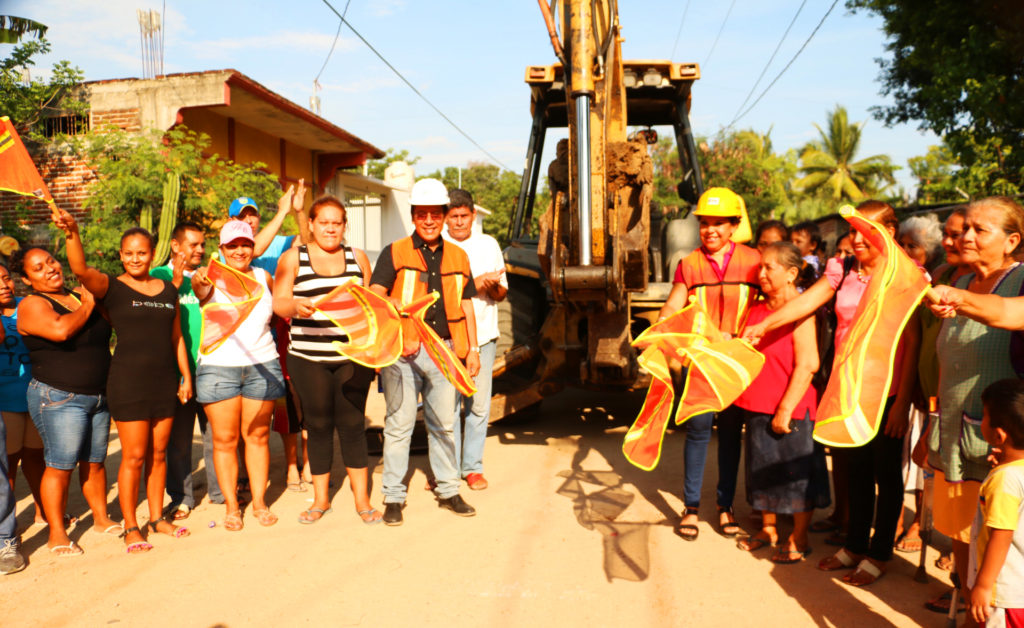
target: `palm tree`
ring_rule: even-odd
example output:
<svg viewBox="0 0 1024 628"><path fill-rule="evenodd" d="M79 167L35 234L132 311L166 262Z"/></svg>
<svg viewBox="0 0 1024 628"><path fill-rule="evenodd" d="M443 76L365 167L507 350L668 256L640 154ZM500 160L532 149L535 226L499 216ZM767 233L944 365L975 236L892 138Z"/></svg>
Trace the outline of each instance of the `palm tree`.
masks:
<svg viewBox="0 0 1024 628"><path fill-rule="evenodd" d="M47 30L47 26L29 19L11 16L0 15L0 43L6 43L10 44L17 43L21 40L26 33L32 33L37 39L42 38Z"/></svg>
<svg viewBox="0 0 1024 628"><path fill-rule="evenodd" d="M821 140L812 142L803 149L800 158L800 169L805 176L793 183L796 189L812 195L827 195L836 201L842 200L861 201L865 196L875 194L895 183L893 173L898 167L892 164L888 155L876 155L854 161L858 149L864 123L850 124L844 107L838 105L829 115L827 132L815 123Z"/></svg>

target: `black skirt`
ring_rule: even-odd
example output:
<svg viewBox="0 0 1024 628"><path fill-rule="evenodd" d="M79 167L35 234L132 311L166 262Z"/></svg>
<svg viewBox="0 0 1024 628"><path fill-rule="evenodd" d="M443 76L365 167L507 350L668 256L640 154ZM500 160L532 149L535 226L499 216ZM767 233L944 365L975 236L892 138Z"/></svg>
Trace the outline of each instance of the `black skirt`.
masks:
<svg viewBox="0 0 1024 628"><path fill-rule="evenodd" d="M814 422L807 419L791 421L789 434L778 434L771 429L772 416L744 411L746 420L746 487L748 503L755 509L775 513L790 514L828 507L831 502L824 448L812 438Z"/></svg>

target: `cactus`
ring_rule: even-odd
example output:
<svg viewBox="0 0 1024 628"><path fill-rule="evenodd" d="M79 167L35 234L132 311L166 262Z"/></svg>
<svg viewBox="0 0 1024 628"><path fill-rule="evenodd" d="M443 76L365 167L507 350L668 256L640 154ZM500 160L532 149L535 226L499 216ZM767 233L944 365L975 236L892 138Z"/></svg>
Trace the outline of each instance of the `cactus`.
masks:
<svg viewBox="0 0 1024 628"><path fill-rule="evenodd" d="M158 230L156 234L157 244L153 259L153 266L163 265L170 253L171 235L177 222L180 191L180 175L172 172L168 176L163 186L163 204L160 215ZM144 210L140 218L140 225L152 232L152 210ZM148 218L149 224L142 224Z"/></svg>

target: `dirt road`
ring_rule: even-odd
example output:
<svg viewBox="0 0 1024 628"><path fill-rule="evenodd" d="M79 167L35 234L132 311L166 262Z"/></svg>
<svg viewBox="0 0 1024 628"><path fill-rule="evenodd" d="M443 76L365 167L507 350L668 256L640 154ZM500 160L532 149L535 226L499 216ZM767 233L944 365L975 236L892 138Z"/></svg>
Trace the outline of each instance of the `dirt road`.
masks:
<svg viewBox="0 0 1024 628"><path fill-rule="evenodd" d="M672 534L671 523L681 507L682 434L669 433L660 467L650 474L629 466L620 454L622 436L640 404L640 396L573 391L546 400L538 417L494 423L486 445L485 468L492 487L482 492L462 491L479 516L462 519L440 509L424 487L425 455L413 456L410 494L403 527L365 526L355 515L347 483L335 486L334 511L312 527L295 521L312 493L285 492L280 441L273 435L271 505L282 521L263 529L248 515L243 532L229 533L219 526L224 508L203 502L187 521L194 533L187 539L153 537L154 551L127 557L119 540L87 531L92 519L86 515L71 535L87 552L81 557L59 559L46 552L44 528L31 526L23 535L23 547L31 562L26 571L0 579L1 626L290 626L294 625L553 626L944 626L944 617L922 609L925 598L942 591L946 578L928 562L932 582L925 586L911 580L916 566L898 554L884 578L865 590L852 588L813 567L830 549L817 534L810 559L794 566L773 566L766 550L751 556L714 530L715 446L712 442L703 500L699 542L687 543ZM22 478L17 489L20 529L31 524L30 500ZM120 459L116 436L112 438L107 467L112 482ZM373 503L380 507L380 461L373 457ZM85 507L77 488L72 489L71 513L81 516ZM741 496L736 507L743 527L753 529ZM118 511L113 487L109 494L112 515Z"/></svg>

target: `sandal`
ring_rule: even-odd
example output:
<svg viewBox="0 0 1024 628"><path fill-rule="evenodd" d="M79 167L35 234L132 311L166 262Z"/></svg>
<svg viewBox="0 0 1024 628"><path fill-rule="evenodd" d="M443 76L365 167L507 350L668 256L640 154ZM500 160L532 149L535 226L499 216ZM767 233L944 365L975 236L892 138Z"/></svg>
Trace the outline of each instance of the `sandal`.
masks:
<svg viewBox="0 0 1024 628"><path fill-rule="evenodd" d="M144 553L153 549L153 546L147 542L143 541L129 543L126 547L126 553L129 554ZM127 540L128 534L137 533L141 536L141 530L137 525L126 529L118 536Z"/></svg>
<svg viewBox="0 0 1024 628"><path fill-rule="evenodd" d="M325 515L333 511L331 507L324 509L316 507L312 507L300 513L298 520L300 524L310 525L316 523L322 519L324 515ZM317 515L314 519L313 515Z"/></svg>
<svg viewBox="0 0 1024 628"><path fill-rule="evenodd" d="M674 533L684 540L692 542L697 540L699 535L699 529L697 525L693 524L686 524L682 523L683 519L690 515L697 516L698 512L696 509L684 508L679 521L674 528Z"/></svg>
<svg viewBox="0 0 1024 628"><path fill-rule="evenodd" d="M190 530L185 526L178 526L173 523L174 519L174 515L169 515L147 523L147 525L151 533L158 533L175 538L181 538L190 536ZM165 523L172 527L170 532L165 532L158 529L159 523Z"/></svg>
<svg viewBox="0 0 1024 628"><path fill-rule="evenodd" d="M778 564L793 564L801 562L812 552L809 546L801 550L801 549L792 550L785 548L779 548L770 558L771 562Z"/></svg>
<svg viewBox="0 0 1024 628"><path fill-rule="evenodd" d="M173 520L183 520L188 518L191 512L191 508L185 504L179 504L173 513Z"/></svg>
<svg viewBox="0 0 1024 628"><path fill-rule="evenodd" d="M834 554L820 561L818 565L819 570L830 572L855 567L858 563L863 561L863 558L849 552L844 548L842 548Z"/></svg>
<svg viewBox="0 0 1024 628"><path fill-rule="evenodd" d="M923 542L921 536L908 537L904 534L894 546L894 550L903 553L917 553L921 551Z"/></svg>
<svg viewBox="0 0 1024 628"><path fill-rule="evenodd" d="M241 514L242 514L241 510L238 510L226 515L224 519L223 526L227 531L238 531L242 530L244 526Z"/></svg>
<svg viewBox="0 0 1024 628"><path fill-rule="evenodd" d="M382 523L382 514L374 508L369 508L369 509L357 511L357 513L365 525L372 525Z"/></svg>
<svg viewBox="0 0 1024 628"><path fill-rule="evenodd" d="M775 547L777 543L769 539L755 535L743 538L737 541L736 546L741 550L749 552L754 552L765 547Z"/></svg>
<svg viewBox="0 0 1024 628"><path fill-rule="evenodd" d="M719 506L717 510L718 510L720 530L720 534L728 538L735 538L742 530L738 523L735 520L731 507L727 508ZM727 515L730 520L722 523L722 515Z"/></svg>
<svg viewBox="0 0 1024 628"><path fill-rule="evenodd" d="M84 550L73 541L69 541L68 545L61 545L50 547L48 551L60 557L68 557L79 556L83 554Z"/></svg>
<svg viewBox="0 0 1024 628"><path fill-rule="evenodd" d="M857 566L855 570L842 578L843 581L853 586L868 586L876 581L885 574L885 570L884 566L879 566L865 558Z"/></svg>
<svg viewBox="0 0 1024 628"><path fill-rule="evenodd" d="M295 482L287 482L287 490L293 492L306 492L307 490L304 485L300 480Z"/></svg>
<svg viewBox="0 0 1024 628"><path fill-rule="evenodd" d="M254 509L252 513L260 524L265 527L268 527L278 522L278 517L267 508L261 509Z"/></svg>
<svg viewBox="0 0 1024 628"><path fill-rule="evenodd" d="M943 594L925 603L925 608L933 612L940 613L948 616L952 602L952 591L948 591ZM966 605L963 597L958 595L957 614L966 611Z"/></svg>
<svg viewBox="0 0 1024 628"><path fill-rule="evenodd" d="M91 529L98 534L110 535L118 537L122 536L123 530L123 526L115 523L101 530L94 528Z"/></svg>

